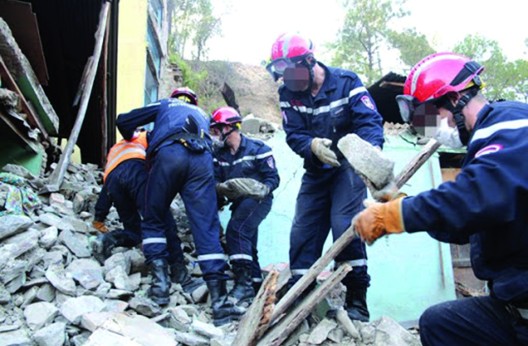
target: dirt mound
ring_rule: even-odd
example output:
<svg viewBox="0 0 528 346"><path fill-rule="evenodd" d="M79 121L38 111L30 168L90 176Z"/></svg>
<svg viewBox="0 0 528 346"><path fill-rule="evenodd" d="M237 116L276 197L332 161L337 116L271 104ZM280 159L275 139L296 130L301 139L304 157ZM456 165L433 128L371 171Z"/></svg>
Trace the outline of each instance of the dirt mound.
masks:
<svg viewBox="0 0 528 346"><path fill-rule="evenodd" d="M233 91L242 116L250 114L278 124L282 123L278 100L277 85L263 66L242 64L237 62L215 61L199 62L187 61L194 74L193 79L198 81L195 90L199 94L200 106L209 113L218 107L227 105L221 93L226 82ZM169 66L167 75L163 76L161 90L168 94L174 87L182 85L181 72L177 66Z"/></svg>

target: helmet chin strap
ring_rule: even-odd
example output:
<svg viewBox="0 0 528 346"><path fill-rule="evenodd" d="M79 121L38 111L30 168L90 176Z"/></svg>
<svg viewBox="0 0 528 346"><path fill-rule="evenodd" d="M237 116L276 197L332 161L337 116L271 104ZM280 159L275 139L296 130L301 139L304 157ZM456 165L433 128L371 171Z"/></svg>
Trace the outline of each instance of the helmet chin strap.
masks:
<svg viewBox="0 0 528 346"><path fill-rule="evenodd" d="M447 103L446 108L453 114L453 118L457 127L458 132L461 143L465 146L469 143L470 133L467 129L465 123L465 118L463 114L462 115L462 110L469 102L478 92L479 88L472 88L458 100L457 104L453 107L451 103Z"/></svg>

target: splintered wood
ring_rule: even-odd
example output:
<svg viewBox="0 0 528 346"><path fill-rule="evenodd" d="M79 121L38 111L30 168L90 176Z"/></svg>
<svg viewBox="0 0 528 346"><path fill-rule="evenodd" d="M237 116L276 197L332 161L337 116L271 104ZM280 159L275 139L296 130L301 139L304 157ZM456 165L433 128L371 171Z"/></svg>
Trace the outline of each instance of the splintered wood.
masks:
<svg viewBox="0 0 528 346"><path fill-rule="evenodd" d="M260 289L248 310L240 322L238 334L233 342L233 345L246 345L250 346L255 345L258 340L267 329L270 323L276 300L277 284L279 275L279 271L273 270L266 277Z"/></svg>

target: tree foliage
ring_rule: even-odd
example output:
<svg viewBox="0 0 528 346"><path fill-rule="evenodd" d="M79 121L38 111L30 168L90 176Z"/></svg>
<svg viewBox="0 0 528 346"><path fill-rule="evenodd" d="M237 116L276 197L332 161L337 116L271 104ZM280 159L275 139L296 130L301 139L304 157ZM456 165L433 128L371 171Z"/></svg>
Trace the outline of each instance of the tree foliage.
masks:
<svg viewBox="0 0 528 346"><path fill-rule="evenodd" d="M404 0L395 1L387 0L344 0L343 4L346 14L343 26L339 31L337 41L331 46L335 51L332 64L353 70L364 78L366 84L370 84L382 76L382 64L381 57L383 53L383 48L386 47L389 34L388 24L391 20L405 16L408 13L403 10Z"/></svg>
<svg viewBox="0 0 528 346"><path fill-rule="evenodd" d="M171 0L169 8L171 12L170 16L171 20L170 27L169 49L171 53L175 53L184 58L190 58L199 60L205 56L207 52L207 41L215 35L220 34L221 22L220 18L215 17L213 13L213 7L210 0Z"/></svg>
<svg viewBox="0 0 528 346"><path fill-rule="evenodd" d="M424 57L435 52L435 49L431 47L425 35L419 33L413 28L409 28L400 32L389 30L388 31L387 39L391 46L399 51L401 61L407 66L412 67Z"/></svg>
<svg viewBox="0 0 528 346"><path fill-rule="evenodd" d="M493 100L500 99L516 99L526 101L528 100L528 61L521 59L513 61L508 61L497 41L491 40L478 35L468 35L452 49L453 51L467 56L482 64L486 68L482 74L482 78L486 84L484 92L488 98Z"/></svg>

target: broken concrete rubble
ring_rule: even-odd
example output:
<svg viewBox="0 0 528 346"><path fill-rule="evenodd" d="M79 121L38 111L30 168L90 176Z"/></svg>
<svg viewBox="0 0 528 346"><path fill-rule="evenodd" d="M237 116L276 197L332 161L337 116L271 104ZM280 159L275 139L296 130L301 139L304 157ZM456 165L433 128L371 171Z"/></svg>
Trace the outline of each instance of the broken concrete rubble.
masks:
<svg viewBox="0 0 528 346"><path fill-rule="evenodd" d="M111 257L100 263L93 257L91 245L99 233L90 226L97 194L100 190L101 171L92 165L70 164L63 188L56 193L39 196L39 204L31 213L19 215L9 214L0 217L0 297L0 345L191 345L231 346L238 332L238 321L216 328L212 323L210 306L205 291L194 297L184 293L179 284L171 287L171 303L163 309L146 297L146 291L150 281L140 249L117 248ZM337 309L342 302L339 296L340 292L332 292L324 306L315 309L309 321L304 321L283 344L290 345L328 345L332 344L381 345L420 345L418 337L387 317L369 324L352 321L338 311L335 318L327 316L328 308ZM191 234L181 201L175 200L171 209L177 222L190 272L200 275ZM12 165L7 170L19 172L25 181L24 187L36 191L46 177L35 177ZM114 210L109 216L107 224L112 231L122 226Z"/></svg>

